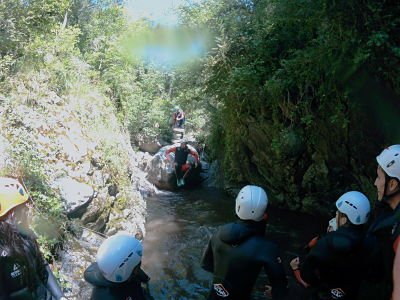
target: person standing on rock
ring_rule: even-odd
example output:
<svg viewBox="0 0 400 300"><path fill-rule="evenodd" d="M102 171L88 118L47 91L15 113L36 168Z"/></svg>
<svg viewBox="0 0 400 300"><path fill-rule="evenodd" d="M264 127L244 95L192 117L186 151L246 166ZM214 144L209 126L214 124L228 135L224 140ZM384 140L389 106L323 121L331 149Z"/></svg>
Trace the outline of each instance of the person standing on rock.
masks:
<svg viewBox="0 0 400 300"><path fill-rule="evenodd" d="M202 268L209 272L213 273L213 281L211 290L208 300L222 299L237 300L247 300L251 299L252 290L258 276L262 268L266 271L272 288L272 299L286 299L287 289L287 281L279 253L277 245L265 237L268 200L266 192L259 186L248 185L241 189L236 199L235 211L240 220L221 226L211 238L203 254L201 262Z"/></svg>
<svg viewBox="0 0 400 300"><path fill-rule="evenodd" d="M197 153L189 148L186 141L182 141L180 145L180 147L172 147L167 150L166 150L165 154L166 158L171 152L175 152L174 164L178 187L183 185L185 184L185 180L190 173L192 169L192 165L190 164L189 164L187 169L186 170L182 176L182 167L187 164L186 163L188 158L189 153L190 154L195 158L194 168L195 166L196 169L199 163L199 158Z"/></svg>
<svg viewBox="0 0 400 300"><path fill-rule="evenodd" d="M0 177L0 299L9 300L60 300L65 299L59 285L48 264L42 255L33 232L29 230L25 223L27 218L26 213L27 209L26 204L29 200L29 196L22 184L17 179Z"/></svg>
<svg viewBox="0 0 400 300"><path fill-rule="evenodd" d="M179 109L177 114L176 117L176 122L177 126L175 126L182 129L184 128L185 120L185 114L183 110L181 109Z"/></svg>
<svg viewBox="0 0 400 300"><path fill-rule="evenodd" d="M90 300L153 300L149 292L148 283L150 278L141 268L141 259L143 250L141 242L134 237L126 234L117 234L108 238L103 242L98 251L96 262L93 263L85 270L84 275L85 280L94 286Z"/></svg>

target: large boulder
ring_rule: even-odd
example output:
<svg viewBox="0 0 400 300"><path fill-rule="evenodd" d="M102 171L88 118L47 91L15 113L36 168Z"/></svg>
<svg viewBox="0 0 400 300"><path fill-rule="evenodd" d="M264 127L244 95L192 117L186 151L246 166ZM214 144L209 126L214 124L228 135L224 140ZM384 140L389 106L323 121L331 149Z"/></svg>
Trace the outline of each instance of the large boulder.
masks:
<svg viewBox="0 0 400 300"><path fill-rule="evenodd" d="M144 136L140 136L136 137L136 142L138 146L140 151L145 152L147 152L153 155L159 151L162 147L168 145L168 143L161 138L152 138L154 139Z"/></svg>
<svg viewBox="0 0 400 300"><path fill-rule="evenodd" d="M157 188L167 190L173 190L177 188L176 180L176 176L174 170L174 157L175 153L170 153L167 157L165 154L167 150L171 148L181 146L178 142L177 144L166 146L160 149L149 162L146 170L147 174L147 179L157 187ZM199 164L197 168L193 169L189 175L186 179L185 187L190 187L199 184L202 180L200 176L201 170L201 164ZM194 164L195 158L189 154L187 161ZM188 145L189 148L197 153L196 149L192 146Z"/></svg>
<svg viewBox="0 0 400 300"><path fill-rule="evenodd" d="M151 142L140 142L139 145L139 149L144 152L149 152L147 153L155 154L162 146L158 141L155 141Z"/></svg>
<svg viewBox="0 0 400 300"><path fill-rule="evenodd" d="M69 177L65 177L57 180L54 185L59 189L61 197L64 203L65 209L66 214L71 217L81 217L85 211L85 209L93 198L94 194L94 191L92 187L84 183L79 182Z"/></svg>

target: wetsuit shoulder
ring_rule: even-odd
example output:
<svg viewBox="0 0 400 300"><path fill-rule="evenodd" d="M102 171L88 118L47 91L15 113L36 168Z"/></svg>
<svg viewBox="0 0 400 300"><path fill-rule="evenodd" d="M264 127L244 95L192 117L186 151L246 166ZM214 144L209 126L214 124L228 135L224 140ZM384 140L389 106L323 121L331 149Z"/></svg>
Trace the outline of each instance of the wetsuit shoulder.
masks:
<svg viewBox="0 0 400 300"><path fill-rule="evenodd" d="M97 262L93 262L84 272L84 279L88 282L95 286L108 287L114 286L113 285L113 283L104 278L98 266Z"/></svg>
<svg viewBox="0 0 400 300"><path fill-rule="evenodd" d="M356 232L355 230L347 229L340 230L340 229L336 232L334 232L328 236L328 238L329 246L334 250L332 251L343 252L347 252L352 250L358 245L362 242L362 232Z"/></svg>

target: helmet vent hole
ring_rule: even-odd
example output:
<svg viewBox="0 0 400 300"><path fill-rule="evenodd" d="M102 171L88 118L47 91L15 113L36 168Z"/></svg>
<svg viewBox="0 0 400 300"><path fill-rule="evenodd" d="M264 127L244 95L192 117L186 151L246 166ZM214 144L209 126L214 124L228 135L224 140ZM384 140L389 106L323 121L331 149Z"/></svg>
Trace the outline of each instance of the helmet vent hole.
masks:
<svg viewBox="0 0 400 300"><path fill-rule="evenodd" d="M133 252L131 252L128 256L128 258L132 256L133 254Z"/></svg>
<svg viewBox="0 0 400 300"><path fill-rule="evenodd" d="M387 164L387 168L391 167L395 162L393 159L392 161Z"/></svg>
<svg viewBox="0 0 400 300"><path fill-rule="evenodd" d="M254 210L252 210L252 213L254 213Z"/></svg>
<svg viewBox="0 0 400 300"><path fill-rule="evenodd" d="M345 199L345 203L354 208L355 209L357 209L357 207L353 204L346 200Z"/></svg>
<svg viewBox="0 0 400 300"><path fill-rule="evenodd" d="M393 156L399 156L399 153L397 153Z"/></svg>
<svg viewBox="0 0 400 300"><path fill-rule="evenodd" d="M120 268L126 263L124 262L120 264L119 267Z"/></svg>

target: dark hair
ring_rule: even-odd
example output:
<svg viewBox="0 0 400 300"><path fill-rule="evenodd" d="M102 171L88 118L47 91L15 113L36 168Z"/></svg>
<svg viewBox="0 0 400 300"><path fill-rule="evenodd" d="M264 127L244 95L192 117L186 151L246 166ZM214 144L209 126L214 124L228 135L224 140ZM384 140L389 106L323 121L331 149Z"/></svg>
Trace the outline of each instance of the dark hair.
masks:
<svg viewBox="0 0 400 300"><path fill-rule="evenodd" d="M3 217L0 221L0 251L5 251L9 257L12 257L16 261L21 262L25 267L27 274L27 281L28 287L34 294L37 283L37 279L44 281L48 279L44 277L45 267L36 242L28 237L24 237L19 231L16 225L12 222L7 221L13 219L9 215L6 222ZM35 256L34 260L29 259Z"/></svg>
<svg viewBox="0 0 400 300"><path fill-rule="evenodd" d="M3 220L1 221L0 222L0 246L2 250L11 255L14 255L18 257L25 257L25 252L23 248L24 242L23 242L21 237L14 225L12 225Z"/></svg>

